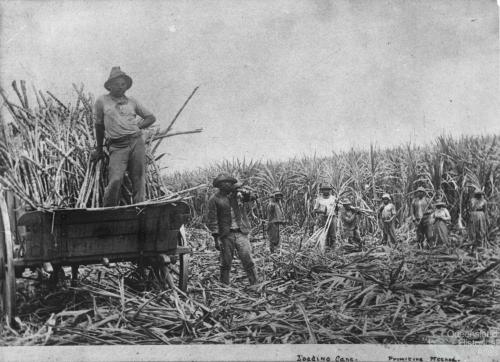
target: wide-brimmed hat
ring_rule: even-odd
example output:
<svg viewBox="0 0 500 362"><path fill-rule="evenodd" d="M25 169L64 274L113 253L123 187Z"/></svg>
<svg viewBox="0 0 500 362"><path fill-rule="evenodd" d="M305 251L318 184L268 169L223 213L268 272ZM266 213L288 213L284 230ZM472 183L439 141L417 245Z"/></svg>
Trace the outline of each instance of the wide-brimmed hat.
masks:
<svg viewBox="0 0 500 362"><path fill-rule="evenodd" d="M342 205L352 205L351 201L348 199L343 199L341 202Z"/></svg>
<svg viewBox="0 0 500 362"><path fill-rule="evenodd" d="M321 183L319 187L319 190L332 190L332 186L326 183Z"/></svg>
<svg viewBox="0 0 500 362"><path fill-rule="evenodd" d="M231 182L232 184L236 184L238 182L237 179L225 173L221 173L214 179L213 184L214 187L218 187L221 182L226 182L224 181Z"/></svg>
<svg viewBox="0 0 500 362"><path fill-rule="evenodd" d="M435 207L440 206L446 206L446 204L443 200L440 200L436 201L434 205Z"/></svg>
<svg viewBox="0 0 500 362"><path fill-rule="evenodd" d="M127 89L129 89L132 85L132 78L122 71L121 70L119 66L113 66L111 70L108 80L104 83L104 88L110 91L110 82L115 79L120 77L124 78L127 82Z"/></svg>
<svg viewBox="0 0 500 362"><path fill-rule="evenodd" d="M484 195L484 191L480 190L482 189L477 188L474 190L474 194L479 195L479 194Z"/></svg>
<svg viewBox="0 0 500 362"><path fill-rule="evenodd" d="M272 196L283 196L283 195L282 191L278 188L276 188L272 191L271 195L272 193Z"/></svg>
<svg viewBox="0 0 500 362"><path fill-rule="evenodd" d="M382 200L385 199L391 200L391 196L388 194L386 193L382 195Z"/></svg>
<svg viewBox="0 0 500 362"><path fill-rule="evenodd" d="M420 191L425 193L427 191L421 186L419 186L416 190L416 192L420 192Z"/></svg>

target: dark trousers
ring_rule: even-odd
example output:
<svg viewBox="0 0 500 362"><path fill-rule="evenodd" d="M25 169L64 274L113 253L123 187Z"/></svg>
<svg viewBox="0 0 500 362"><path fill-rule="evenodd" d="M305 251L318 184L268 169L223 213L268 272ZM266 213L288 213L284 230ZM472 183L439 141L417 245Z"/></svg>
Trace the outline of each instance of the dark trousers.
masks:
<svg viewBox="0 0 500 362"><path fill-rule="evenodd" d="M384 244L388 242L394 244L397 242L395 231L394 221L388 222L384 222L383 220L382 224L383 230L383 238L382 240Z"/></svg>
<svg viewBox="0 0 500 362"><path fill-rule="evenodd" d="M146 161L145 142L141 135L137 137L122 141L116 142L112 142L109 149L110 154L108 170L108 184L105 190L103 203L104 207L117 206L120 200L120 192L126 170L131 180L133 189L133 202L137 203L145 200L145 167Z"/></svg>
<svg viewBox="0 0 500 362"><path fill-rule="evenodd" d="M249 279L251 285L257 283L257 276L254 263L251 254L251 247L248 235L238 232L232 232L228 235L221 238L221 249L220 253L221 263L221 282L228 285L230 281L230 274L235 248L236 250Z"/></svg>
<svg viewBox="0 0 500 362"><path fill-rule="evenodd" d="M417 242L421 244L426 239L429 244L433 239L433 226L430 219L430 215L424 215L420 221L418 223L416 228Z"/></svg>
<svg viewBox="0 0 500 362"><path fill-rule="evenodd" d="M344 238L345 238L350 241L352 241L356 243L361 247L362 246L362 242L359 231L358 227L353 228L355 229L345 229L344 232Z"/></svg>
<svg viewBox="0 0 500 362"><path fill-rule="evenodd" d="M270 223L268 226L268 235L270 247L270 252L274 252L277 247L279 246L280 240L280 234L279 230L280 228L279 224L275 223Z"/></svg>

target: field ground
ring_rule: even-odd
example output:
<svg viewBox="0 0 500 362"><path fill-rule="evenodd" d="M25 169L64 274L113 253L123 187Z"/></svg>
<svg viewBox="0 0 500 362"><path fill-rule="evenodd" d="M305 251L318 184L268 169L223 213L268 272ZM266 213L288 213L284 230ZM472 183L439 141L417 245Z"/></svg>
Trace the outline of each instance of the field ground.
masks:
<svg viewBox="0 0 500 362"><path fill-rule="evenodd" d="M349 245L340 243L336 249L321 253L309 246L298 249L303 232L290 233L284 236L281 251L270 256L266 241L258 240L252 244L260 279L258 286L250 287L239 261L234 262L231 288L218 283L219 271L218 253L207 245L208 235L204 230L189 229L194 250L188 296L159 288L156 279L134 279L134 267L129 264L114 264L109 268L98 266L80 267L80 280L74 288L70 286L68 269L65 281L55 289L31 279L18 279L18 329L4 327L1 332L0 345L138 344L272 343L460 343L458 337L477 330L475 338L485 343L494 343L483 336L492 331L500 331L500 302L499 297L500 249L493 247L472 254L460 248L439 247L431 250L420 250L405 240L395 249L380 245L375 239L365 238L366 246L363 252L350 252Z"/></svg>

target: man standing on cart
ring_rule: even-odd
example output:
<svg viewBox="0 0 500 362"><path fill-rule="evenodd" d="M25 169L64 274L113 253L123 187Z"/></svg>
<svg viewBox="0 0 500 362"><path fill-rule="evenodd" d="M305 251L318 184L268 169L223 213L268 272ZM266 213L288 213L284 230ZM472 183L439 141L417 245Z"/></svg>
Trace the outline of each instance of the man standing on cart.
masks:
<svg viewBox="0 0 500 362"><path fill-rule="evenodd" d="M208 227L211 232L214 239L216 249L220 251L221 265L220 269L221 273L220 278L221 282L228 285L230 284L230 272L235 248L238 253L238 255L247 274L250 284L252 285L257 283L257 274L254 262L252 258L250 241L248 235L252 229L248 217L246 207L247 203L257 198L251 191L242 187L236 189L237 180L229 175L225 174L220 174L213 180L213 186L220 190L208 200Z"/></svg>
<svg viewBox="0 0 500 362"><path fill-rule="evenodd" d="M110 92L97 98L95 105L95 126L97 146L92 155L93 161L103 158L103 144L105 135L109 142L108 184L105 190L103 202L103 207L118 206L120 199L120 193L125 170L129 175L133 189L133 202L138 203L145 200L145 189L146 159L145 144L141 131L156 122L155 116L132 97L128 97L124 94L132 85L132 79L118 67L113 67L108 79L103 86Z"/></svg>

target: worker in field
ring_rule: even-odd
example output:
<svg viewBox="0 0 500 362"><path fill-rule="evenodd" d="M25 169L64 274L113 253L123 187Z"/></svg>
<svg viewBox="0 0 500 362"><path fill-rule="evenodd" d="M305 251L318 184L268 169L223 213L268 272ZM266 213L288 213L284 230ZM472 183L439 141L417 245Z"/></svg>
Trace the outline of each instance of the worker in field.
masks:
<svg viewBox="0 0 500 362"><path fill-rule="evenodd" d="M271 198L268 204L267 208L268 226L267 230L268 232L269 243L271 254L279 247L280 241L280 225L285 224L285 221L282 203L283 197L283 193L279 189L275 189L272 193Z"/></svg>
<svg viewBox="0 0 500 362"><path fill-rule="evenodd" d="M382 204L379 209L379 216L382 223L383 238L382 241L384 243L396 244L395 224L396 210L395 205L391 201L390 195L386 193L382 197Z"/></svg>
<svg viewBox="0 0 500 362"><path fill-rule="evenodd" d="M433 229L434 240L435 246L442 245L449 245L448 232L448 225L451 221L451 217L449 212L444 201L440 200L435 203L435 209L430 217L433 221Z"/></svg>
<svg viewBox="0 0 500 362"><path fill-rule="evenodd" d="M118 67L113 67L108 80L104 83L104 87L110 93L98 97L95 103L95 126L97 146L91 157L95 161L103 158L104 154L103 150L104 138L107 138L109 145L108 183L105 189L103 201L103 207L115 206L119 205L122 182L127 170L133 187L133 203L145 201L146 148L142 134L142 130L147 128L155 122L155 116L135 99L124 94L132 85L132 79Z"/></svg>
<svg viewBox="0 0 500 362"><path fill-rule="evenodd" d="M431 218L432 212L431 201L426 195L426 190L422 187L418 187L416 191L416 198L414 198L411 204L410 213L411 217L416 229L417 242L422 246L425 239L429 245L433 239L433 226Z"/></svg>
<svg viewBox="0 0 500 362"><path fill-rule="evenodd" d="M350 201L346 199L342 201L342 205L343 209L341 213L341 217L343 233L344 236L348 241L353 242L358 246L361 251L362 247L362 242L359 231L358 222L358 216L359 212L353 207Z"/></svg>
<svg viewBox="0 0 500 362"><path fill-rule="evenodd" d="M248 235L252 229L248 218L247 211L248 202L256 199L256 197L251 191L244 187L236 188L237 180L229 175L222 173L217 176L213 182L213 186L218 188L218 192L211 196L208 202L208 227L214 239L216 249L220 251L221 266L220 267L220 279L222 283L230 285L230 273L234 252L236 250L248 277L250 284L252 285L257 283L257 275L256 268L251 253L251 247Z"/></svg>
<svg viewBox="0 0 500 362"><path fill-rule="evenodd" d="M316 229L324 227L329 223L327 232L326 243L326 247L332 247L335 245L336 237L336 230L338 207L337 199L332 193L332 187L329 185L324 183L320 185L320 194L315 201L313 212L316 218Z"/></svg>
<svg viewBox="0 0 500 362"><path fill-rule="evenodd" d="M486 242L487 234L487 217L486 219L487 202L484 196L484 192L480 189L477 188L474 192L473 198L471 199L470 206L469 236L470 241L475 249L479 246L485 247L484 246Z"/></svg>

